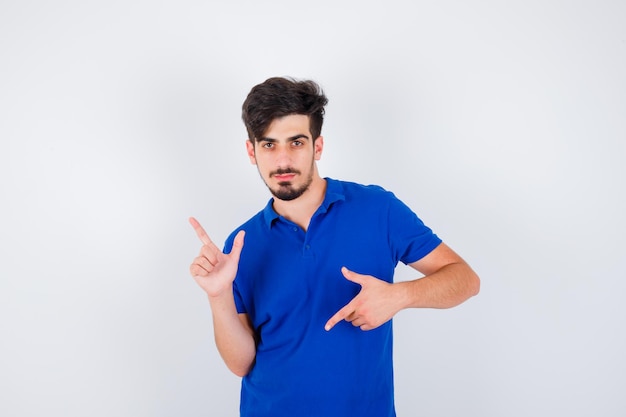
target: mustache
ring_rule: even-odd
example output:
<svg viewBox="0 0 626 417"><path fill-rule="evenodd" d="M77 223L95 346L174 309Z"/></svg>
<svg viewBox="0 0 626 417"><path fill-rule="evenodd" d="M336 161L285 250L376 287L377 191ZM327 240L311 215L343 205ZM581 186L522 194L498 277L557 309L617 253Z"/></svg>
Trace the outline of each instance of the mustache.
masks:
<svg viewBox="0 0 626 417"><path fill-rule="evenodd" d="M291 168L280 168L276 170L271 172L270 173L270 177L277 175L292 174L300 174L302 173L298 170Z"/></svg>

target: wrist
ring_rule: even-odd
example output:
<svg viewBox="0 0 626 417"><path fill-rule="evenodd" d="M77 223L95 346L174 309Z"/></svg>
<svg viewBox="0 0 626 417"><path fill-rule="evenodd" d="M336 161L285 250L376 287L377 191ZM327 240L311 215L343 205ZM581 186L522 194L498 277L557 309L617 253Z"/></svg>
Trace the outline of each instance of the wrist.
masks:
<svg viewBox="0 0 626 417"><path fill-rule="evenodd" d="M415 307L417 303L418 284L417 281L404 281L397 283L398 291L397 298L399 306L399 310Z"/></svg>
<svg viewBox="0 0 626 417"><path fill-rule="evenodd" d="M216 307L234 304L234 298L232 289L232 285L217 293L209 294L208 292L207 295L209 302L212 307Z"/></svg>

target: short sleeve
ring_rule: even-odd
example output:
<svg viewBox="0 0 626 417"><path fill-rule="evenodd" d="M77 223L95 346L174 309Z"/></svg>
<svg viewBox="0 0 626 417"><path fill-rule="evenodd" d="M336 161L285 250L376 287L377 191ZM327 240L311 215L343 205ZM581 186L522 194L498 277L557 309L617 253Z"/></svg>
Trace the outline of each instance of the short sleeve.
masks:
<svg viewBox="0 0 626 417"><path fill-rule="evenodd" d="M439 245L442 241L415 213L392 193L389 193L388 212L389 236L389 240L396 262L399 261L405 264L409 264L418 261L427 255Z"/></svg>

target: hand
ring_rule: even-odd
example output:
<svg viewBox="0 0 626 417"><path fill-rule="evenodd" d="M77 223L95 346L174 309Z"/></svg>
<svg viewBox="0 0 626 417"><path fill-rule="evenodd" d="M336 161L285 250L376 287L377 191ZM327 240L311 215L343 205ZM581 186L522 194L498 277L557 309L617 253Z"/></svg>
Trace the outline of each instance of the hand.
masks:
<svg viewBox="0 0 626 417"><path fill-rule="evenodd" d="M346 279L361 285L361 290L358 295L329 319L325 326L325 330L329 331L337 322L344 320L351 322L353 326L358 327L362 330L371 330L376 328L390 320L400 309L401 298L396 284L392 284L369 275L363 275L349 270L344 266L341 271Z"/></svg>
<svg viewBox="0 0 626 417"><path fill-rule="evenodd" d="M195 280L205 291L211 297L215 297L223 294L226 290L230 290L238 269L238 264L244 241L245 232L242 229L235 237L232 249L229 254L224 254L211 240L208 235L197 220L192 217L188 220L195 230L197 235L203 244L199 256L195 258L190 267L191 274Z"/></svg>

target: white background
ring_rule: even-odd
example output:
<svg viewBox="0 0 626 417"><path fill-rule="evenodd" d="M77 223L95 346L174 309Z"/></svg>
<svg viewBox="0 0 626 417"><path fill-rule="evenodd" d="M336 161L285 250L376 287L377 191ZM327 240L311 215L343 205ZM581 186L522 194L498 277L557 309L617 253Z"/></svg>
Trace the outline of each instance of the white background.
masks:
<svg viewBox="0 0 626 417"><path fill-rule="evenodd" d="M398 416L623 416L626 412L625 274L624 270L626 193L626 4L620 1L322 1L301 3L284 1L10 1L0 5L0 416L235 416L238 409L239 379L227 371L214 347L208 302L187 271L200 246L186 218L197 215L216 242L262 207L270 196L246 156L239 106L252 86L274 75L316 79L330 98L323 134L327 145L320 166L321 175L386 186L412 207L445 241L469 261L482 278L482 293L456 309L403 311L396 318L396 388ZM398 280L415 277L407 269L398 268Z"/></svg>

